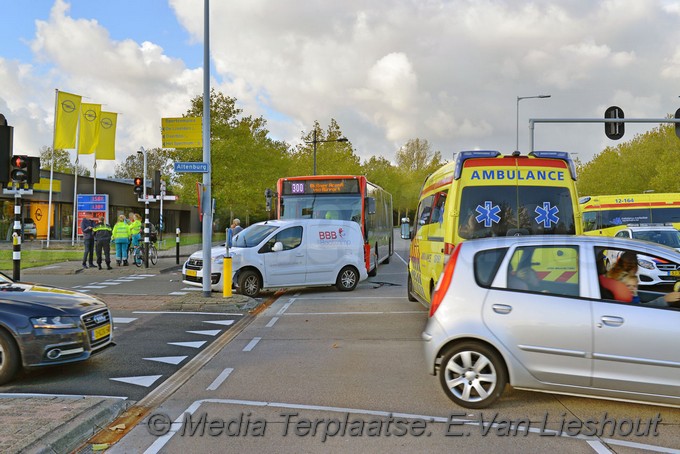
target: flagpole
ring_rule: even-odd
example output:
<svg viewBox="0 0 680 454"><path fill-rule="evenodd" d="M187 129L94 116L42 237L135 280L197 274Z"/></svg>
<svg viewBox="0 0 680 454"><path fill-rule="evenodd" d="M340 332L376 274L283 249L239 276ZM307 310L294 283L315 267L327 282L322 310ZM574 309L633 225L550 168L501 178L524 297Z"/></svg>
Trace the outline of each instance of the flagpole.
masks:
<svg viewBox="0 0 680 454"><path fill-rule="evenodd" d="M97 164L96 153L95 151L95 156L93 168L94 177L93 184L93 194L97 194L96 188L97 174L96 169L97 171Z"/></svg>
<svg viewBox="0 0 680 454"><path fill-rule="evenodd" d="M78 169L79 159L78 148L76 145L76 156L74 172L74 197L73 206L72 237L72 246L75 246L76 220L77 196L77 189Z"/></svg>
<svg viewBox="0 0 680 454"><path fill-rule="evenodd" d="M49 250L50 242L51 231L52 217L52 203L53 181L54 166L55 148L55 142L57 121L58 98L58 94L59 90L55 88L55 114L54 119L53 136L52 153L50 170L49 191L48 203L47 236L46 246Z"/></svg>

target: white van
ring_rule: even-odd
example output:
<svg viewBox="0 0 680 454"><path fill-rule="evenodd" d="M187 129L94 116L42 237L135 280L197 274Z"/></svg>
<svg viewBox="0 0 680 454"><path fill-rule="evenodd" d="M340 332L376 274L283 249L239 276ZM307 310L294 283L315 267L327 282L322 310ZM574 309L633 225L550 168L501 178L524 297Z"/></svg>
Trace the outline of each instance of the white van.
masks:
<svg viewBox="0 0 680 454"><path fill-rule="evenodd" d="M291 287L335 285L340 291L352 291L359 282L367 278L364 256L364 243L359 223L351 221L312 219L297 220L273 220L254 224L240 232L233 239L229 253L232 259L231 285L244 295L255 296L263 289ZM190 256L183 266L183 283L202 287L203 252L199 251ZM226 246L212 247L211 289L222 292L224 283L223 272L223 261L226 254Z"/></svg>

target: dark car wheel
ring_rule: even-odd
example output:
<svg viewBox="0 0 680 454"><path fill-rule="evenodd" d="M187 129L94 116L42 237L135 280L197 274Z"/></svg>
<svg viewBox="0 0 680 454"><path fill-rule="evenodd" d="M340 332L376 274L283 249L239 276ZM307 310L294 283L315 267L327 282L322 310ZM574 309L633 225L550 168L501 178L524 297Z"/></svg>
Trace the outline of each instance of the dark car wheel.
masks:
<svg viewBox="0 0 680 454"><path fill-rule="evenodd" d="M259 275L255 271L249 270L240 273L238 280L239 288L239 292L244 295L251 297L254 297L258 295L260 291L262 286Z"/></svg>
<svg viewBox="0 0 680 454"><path fill-rule="evenodd" d="M12 337L4 330L0 329L0 385L4 384L12 379L18 370L20 362L19 351Z"/></svg>
<svg viewBox="0 0 680 454"><path fill-rule="evenodd" d="M415 296L414 297L413 285L411 276L409 271L407 281L407 294L408 300L412 302L416 302L417 300Z"/></svg>
<svg viewBox="0 0 680 454"><path fill-rule="evenodd" d="M475 342L464 342L453 347L443 357L439 373L440 383L449 398L458 405L466 408L479 409L487 407L495 402L501 395L507 383L507 373L503 361L495 351L485 345Z"/></svg>
<svg viewBox="0 0 680 454"><path fill-rule="evenodd" d="M359 273L355 268L350 266L345 266L340 272L337 278L336 283L336 288L340 291L350 291L355 289L358 284L359 278Z"/></svg>

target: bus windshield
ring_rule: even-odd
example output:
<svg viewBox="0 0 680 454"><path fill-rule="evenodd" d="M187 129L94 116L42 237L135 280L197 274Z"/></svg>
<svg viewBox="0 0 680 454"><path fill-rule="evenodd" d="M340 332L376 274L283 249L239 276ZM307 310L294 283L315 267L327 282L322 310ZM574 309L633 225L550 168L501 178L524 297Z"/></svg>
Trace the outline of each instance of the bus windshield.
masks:
<svg viewBox="0 0 680 454"><path fill-rule="evenodd" d="M530 186L519 186L515 188L506 186L470 186L463 189L461 196L458 235L464 239L480 238L494 236L546 234L576 234L575 221L569 189L562 187Z"/></svg>
<svg viewBox="0 0 680 454"><path fill-rule="evenodd" d="M351 220L361 224L361 208L362 200L360 194L349 194L345 195L320 195L288 196L282 197L280 207L280 219L326 219Z"/></svg>

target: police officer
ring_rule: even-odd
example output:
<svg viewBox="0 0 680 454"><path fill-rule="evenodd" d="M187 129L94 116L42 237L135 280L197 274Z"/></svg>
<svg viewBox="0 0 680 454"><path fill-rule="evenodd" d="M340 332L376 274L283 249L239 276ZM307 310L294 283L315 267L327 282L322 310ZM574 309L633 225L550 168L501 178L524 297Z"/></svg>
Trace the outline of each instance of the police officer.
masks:
<svg viewBox="0 0 680 454"><path fill-rule="evenodd" d="M102 270L102 250L104 254L104 260L109 271L113 268L110 265L111 262L110 257L110 246L112 235L112 227L106 223L104 217L99 217L99 223L93 228L95 243L97 262L99 270Z"/></svg>

